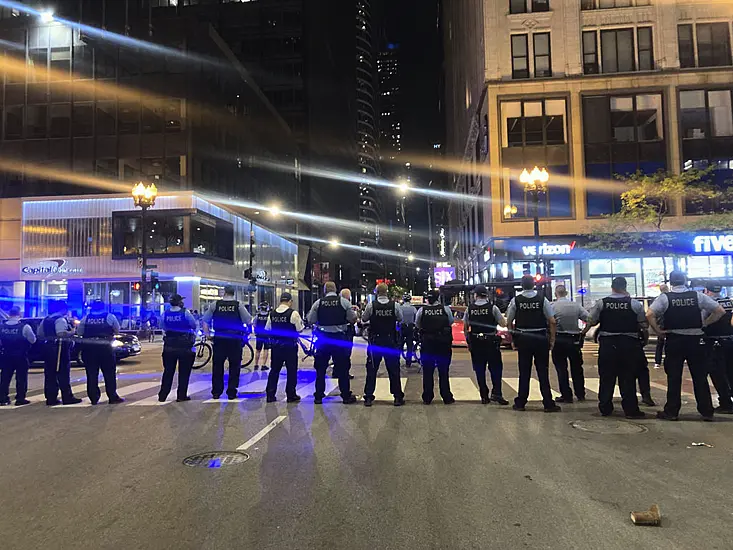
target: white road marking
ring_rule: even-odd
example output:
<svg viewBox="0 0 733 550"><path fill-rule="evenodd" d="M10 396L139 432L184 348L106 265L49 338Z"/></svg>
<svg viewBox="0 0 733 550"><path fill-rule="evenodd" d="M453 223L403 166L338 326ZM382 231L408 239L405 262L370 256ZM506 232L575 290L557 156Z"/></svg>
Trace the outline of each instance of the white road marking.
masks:
<svg viewBox="0 0 733 550"><path fill-rule="evenodd" d="M530 380L530 389L529 394L528 401L542 401L542 396L539 387L539 382L536 378L532 377ZM507 383L514 391L514 392L518 394L519 382L519 378L503 378L503 381ZM551 388L552 396L556 397L560 395L560 393Z"/></svg>
<svg viewBox="0 0 733 550"><path fill-rule="evenodd" d="M393 396L390 392L390 384L388 378L376 378L376 384L374 394L375 400L393 400ZM401 378L401 386L404 392L404 390L407 378Z"/></svg>
<svg viewBox="0 0 733 550"><path fill-rule="evenodd" d="M132 385L119 388L117 393L121 397L125 397L133 394L151 389L151 388L159 386L159 381L149 381L145 382L140 382ZM88 400L84 400L82 403L70 405L64 405L63 408L77 408L92 407L93 405ZM98 403L103 404L107 403L106 399L103 396Z"/></svg>
<svg viewBox="0 0 733 550"><path fill-rule="evenodd" d="M248 449L262 439L266 435L286 419L288 417L283 415L284 416L279 416L268 425L255 435L237 448L236 451L244 451Z"/></svg>
<svg viewBox="0 0 733 550"><path fill-rule="evenodd" d="M338 388L338 380L327 377L325 381L325 396L328 397L331 392ZM303 392L301 396L305 399L312 398L312 396L315 391L315 381L299 388ZM352 393L354 388L352 387ZM353 379L352 382L351 380L353 387Z"/></svg>
<svg viewBox="0 0 733 550"><path fill-rule="evenodd" d="M662 390L666 393L668 389L667 386L654 382L650 382L650 386L654 388ZM695 394L683 391L682 390L681 395L685 397L694 399L694 395Z"/></svg>
<svg viewBox="0 0 733 550"><path fill-rule="evenodd" d="M39 393L41 394L26 397L31 403L27 405L16 406L13 405L0 407L0 411L5 410L9 410L20 409L34 404L45 403L46 399L44 393ZM86 384L79 384L71 387L72 393L82 392L86 390Z"/></svg>
<svg viewBox="0 0 733 550"><path fill-rule="evenodd" d="M165 402L159 402L157 393L139 401L128 403L133 406L163 406L175 402L177 387L172 389L170 394ZM203 382L199 381L189 385L188 392L189 395L195 394L204 390L210 386L210 382Z"/></svg>
<svg viewBox="0 0 733 550"><path fill-rule="evenodd" d="M454 398L458 401L475 401L480 400L480 396L478 388L471 378L463 377L450 378L450 385Z"/></svg>

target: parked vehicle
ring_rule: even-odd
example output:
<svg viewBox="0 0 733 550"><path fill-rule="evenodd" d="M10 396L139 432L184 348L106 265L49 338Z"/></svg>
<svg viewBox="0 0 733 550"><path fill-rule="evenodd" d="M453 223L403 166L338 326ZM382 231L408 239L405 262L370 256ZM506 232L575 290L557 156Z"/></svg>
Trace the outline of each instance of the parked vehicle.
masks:
<svg viewBox="0 0 733 550"><path fill-rule="evenodd" d="M137 337L134 334L124 333L115 335L112 343L117 359L120 360L139 355L142 350L141 345ZM74 340L76 345L72 348L71 355L71 360L79 365L83 365L83 346L78 344L80 344L81 338L75 336ZM39 341L31 347L29 354L29 360L31 364L43 362L42 349L42 343ZM41 318L26 318L21 322L29 324L36 335L38 332L38 328L43 319Z"/></svg>

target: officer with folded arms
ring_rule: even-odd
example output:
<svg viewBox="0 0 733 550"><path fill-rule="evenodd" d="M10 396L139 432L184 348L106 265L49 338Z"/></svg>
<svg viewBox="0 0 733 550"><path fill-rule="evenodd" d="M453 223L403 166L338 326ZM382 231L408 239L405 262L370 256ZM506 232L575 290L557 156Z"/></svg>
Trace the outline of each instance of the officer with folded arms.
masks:
<svg viewBox="0 0 733 550"><path fill-rule="evenodd" d="M643 305L630 297L627 291L627 280L623 277L615 277L612 282L612 294L595 302L588 316L588 321L582 336L592 327L600 324L598 331L599 349L598 363L599 379L599 411L604 417L613 413L613 396L617 379L622 399L622 407L627 418L642 418L646 415L640 410L636 393L636 376L642 362L646 360L642 346L648 338L648 325L644 316Z"/></svg>
<svg viewBox="0 0 733 550"><path fill-rule="evenodd" d="M733 302L730 298L721 296L722 287L714 284L708 284L705 294L716 301L725 311L725 315L716 322L705 327L705 339L708 349L709 363L708 372L718 395L719 405L714 412L725 414L733 414L733 400L731 396L731 377L733 373L733 327L731 323L733 316Z"/></svg>
<svg viewBox="0 0 733 550"><path fill-rule="evenodd" d="M265 328L271 343L271 366L266 389L267 403L275 402L279 377L282 367L285 366L287 372L286 385L286 398L288 403L300 402L301 398L296 392L298 365L298 335L303 329L303 322L299 313L292 309L292 294L283 291L280 298L280 304L274 311L270 311Z"/></svg>
<svg viewBox="0 0 733 550"><path fill-rule="evenodd" d="M439 391L444 404L449 405L454 404L455 400L450 388L449 370L452 357L452 326L454 319L451 309L440 302L440 295L438 290L431 290L427 295L428 304L421 307L416 316L416 326L421 339L421 360L423 367L423 388L422 399L424 404L431 404L434 397L434 371L438 369Z"/></svg>
<svg viewBox="0 0 733 550"><path fill-rule="evenodd" d="M702 293L687 288L687 277L682 271L671 271L669 278L671 288L669 293L660 295L652 304L647 312L647 319L657 334L665 336L665 354L664 365L668 383L667 400L663 411L657 412L657 418L664 420L677 420L681 406L681 392L683 369L686 360L692 378L697 410L705 421L714 421L714 411L710 389L707 378L708 358L707 349L703 340L704 328L714 324L725 315L725 310L718 302ZM664 330L660 326L659 319L663 319Z"/></svg>
<svg viewBox="0 0 733 550"><path fill-rule="evenodd" d="M9 319L0 322L0 342L2 346L0 358L0 406L10 405L9 390L12 377L15 373L16 384L15 407L31 403L26 398L28 387L28 372L29 368L28 353L31 347L36 341L36 337L30 325L21 322L20 309L16 305L9 310Z"/></svg>
<svg viewBox="0 0 733 550"><path fill-rule="evenodd" d="M370 322L368 354L368 360L366 366L366 380L364 392L364 403L366 407L371 407L374 400L377 374L380 364L383 358L386 365L390 383L390 391L394 398L394 406L401 406L405 404L400 375L400 352L398 345L397 323L401 323L403 319L402 311L399 305L388 297L388 285L381 283L376 287L377 293L377 298L367 305L362 316L362 322Z"/></svg>
<svg viewBox="0 0 733 550"><path fill-rule="evenodd" d="M556 323L552 306L549 300L535 290L535 281L531 275L524 275L521 280L522 292L513 298L507 309L507 324L514 329L513 342L518 353L519 373L519 384L518 395L513 406L513 410L524 411L529 396L532 367L533 361L536 369L545 412L559 412L561 409L553 400L549 378L549 354L555 342L556 330Z"/></svg>
<svg viewBox="0 0 733 550"><path fill-rule="evenodd" d="M162 354L163 372L161 386L158 396L160 402L165 402L171 390L174 376L178 367L178 373L177 402L189 401L188 390L190 376L195 358L194 346L197 323L192 313L184 307L183 297L178 294L174 294L169 299L170 307L163 315L162 327L164 331L164 345Z"/></svg>
<svg viewBox="0 0 733 550"><path fill-rule="evenodd" d="M502 405L510 404L502 397L502 382L503 364L501 352L501 338L497 333L497 326L506 327L506 321L497 306L489 302L487 288L480 284L473 289L474 303L469 306L465 313L464 320L464 331L469 348L473 368L475 372L482 404L487 404L492 400ZM490 374L493 388L490 393L487 385L486 374L487 367Z"/></svg>
<svg viewBox="0 0 733 550"><path fill-rule="evenodd" d="M270 342L265 328L269 317L270 307L268 301L264 301L259 304L257 313L254 319L254 329L256 340L256 349L254 361L254 370L256 371L261 368L262 371L267 371L269 367L267 366L270 347ZM262 358L260 363L261 354Z"/></svg>
<svg viewBox="0 0 733 550"><path fill-rule="evenodd" d="M588 312L579 303L569 300L567 290L564 285L557 285L555 289L556 299L553 305L557 326L556 342L551 355L557 374L561 396L555 399L556 403L573 403L573 390L578 401L585 401L585 393L582 348L583 340L579 326L579 320L588 321ZM573 389L571 389L568 371L568 362L570 366L570 373L572 377Z"/></svg>
<svg viewBox="0 0 733 550"><path fill-rule="evenodd" d="M108 404L118 404L124 401L117 393L116 368L116 355L113 347L114 337L120 330L120 325L117 317L106 311L103 300L93 300L90 313L82 318L76 333L83 338L82 358L84 362L87 379L87 394L93 406L97 404L101 395L98 380L100 369L105 382L105 391L108 397Z"/></svg>

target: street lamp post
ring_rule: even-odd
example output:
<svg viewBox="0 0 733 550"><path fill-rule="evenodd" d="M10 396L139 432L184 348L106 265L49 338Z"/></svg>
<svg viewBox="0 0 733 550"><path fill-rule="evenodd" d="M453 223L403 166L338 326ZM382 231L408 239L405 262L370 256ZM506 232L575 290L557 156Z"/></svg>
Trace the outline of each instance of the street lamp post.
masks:
<svg viewBox="0 0 733 550"><path fill-rule="evenodd" d="M539 196L546 192L546 185L549 180L549 174L545 168L540 169L536 166L530 171L524 169L520 175L520 182L524 184L525 194L529 195L532 201L533 207L534 235L535 243L535 260L537 272L539 273L541 260L540 249L539 207Z"/></svg>
<svg viewBox="0 0 733 550"><path fill-rule="evenodd" d="M154 183L146 185L139 181L132 189L132 195L136 207L141 208L141 232L142 236L141 255L141 281L140 292L141 304L140 308L141 326L144 321L147 298L147 272L148 268L147 259L146 230L147 210L154 206L157 195L157 189Z"/></svg>

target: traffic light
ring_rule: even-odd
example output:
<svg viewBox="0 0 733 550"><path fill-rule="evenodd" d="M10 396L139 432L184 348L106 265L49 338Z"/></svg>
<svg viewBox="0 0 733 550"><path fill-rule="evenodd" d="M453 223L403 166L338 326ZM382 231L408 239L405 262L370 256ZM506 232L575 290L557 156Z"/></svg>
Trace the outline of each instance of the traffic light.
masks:
<svg viewBox="0 0 733 550"><path fill-rule="evenodd" d="M541 283L543 280L543 276L541 273L537 273L534 277L536 283Z"/></svg>
<svg viewBox="0 0 733 550"><path fill-rule="evenodd" d="M132 286L133 290L134 291L139 292L141 288L141 283L139 282L134 282Z"/></svg>
<svg viewBox="0 0 733 550"><path fill-rule="evenodd" d="M252 269L250 268L248 268L244 270L244 278L245 280L253 278L252 277Z"/></svg>
<svg viewBox="0 0 733 550"><path fill-rule="evenodd" d="M151 284L151 288L156 291L159 291L160 289L159 273L155 271L151 271L150 278Z"/></svg>
<svg viewBox="0 0 733 550"><path fill-rule="evenodd" d="M526 275L530 274L531 272L531 262L527 262L522 264L523 274Z"/></svg>

